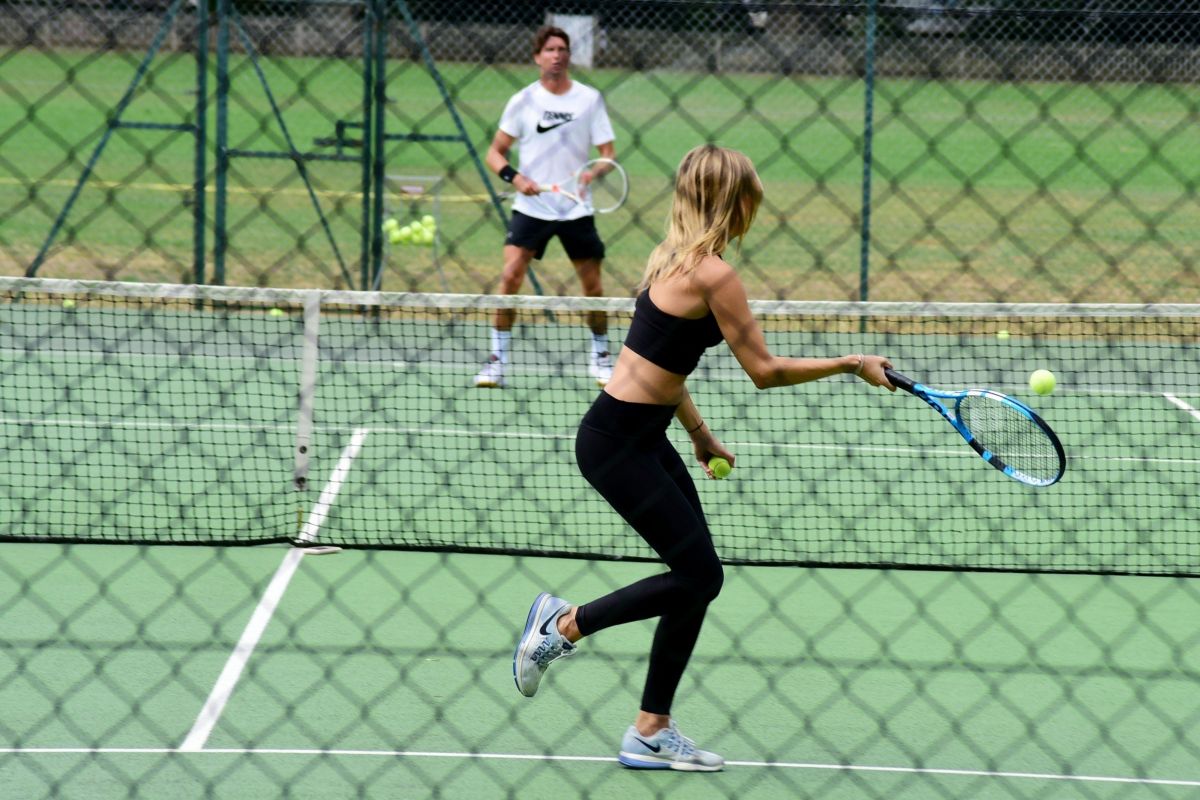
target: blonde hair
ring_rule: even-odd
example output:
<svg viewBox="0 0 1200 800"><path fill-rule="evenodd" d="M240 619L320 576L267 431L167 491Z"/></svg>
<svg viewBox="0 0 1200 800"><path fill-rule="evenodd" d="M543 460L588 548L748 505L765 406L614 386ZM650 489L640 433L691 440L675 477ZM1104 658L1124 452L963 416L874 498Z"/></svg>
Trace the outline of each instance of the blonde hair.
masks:
<svg viewBox="0 0 1200 800"><path fill-rule="evenodd" d="M750 228L763 196L763 188L750 159L739 152L706 143L689 151L682 160L676 174L673 200L666 239L658 245L650 255L642 280L642 289L663 278L691 272L705 256L722 254L731 240L741 238Z"/></svg>

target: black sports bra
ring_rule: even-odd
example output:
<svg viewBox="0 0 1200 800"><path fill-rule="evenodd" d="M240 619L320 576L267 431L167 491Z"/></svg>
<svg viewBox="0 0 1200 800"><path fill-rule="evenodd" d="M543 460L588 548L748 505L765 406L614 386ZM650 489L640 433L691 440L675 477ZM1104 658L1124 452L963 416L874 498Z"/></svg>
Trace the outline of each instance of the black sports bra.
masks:
<svg viewBox="0 0 1200 800"><path fill-rule="evenodd" d="M661 310L651 301L648 288L638 295L632 321L624 345L652 363L672 373L687 376L695 369L704 350L721 342L723 337L715 317L711 311L704 317L693 319L677 317Z"/></svg>

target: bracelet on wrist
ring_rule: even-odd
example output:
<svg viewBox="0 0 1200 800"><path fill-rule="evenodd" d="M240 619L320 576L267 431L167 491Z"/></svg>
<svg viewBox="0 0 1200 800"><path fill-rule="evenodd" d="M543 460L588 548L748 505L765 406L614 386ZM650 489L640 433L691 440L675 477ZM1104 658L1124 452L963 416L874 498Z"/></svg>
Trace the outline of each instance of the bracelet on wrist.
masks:
<svg viewBox="0 0 1200 800"><path fill-rule="evenodd" d="M508 164L507 164L499 171L498 176L504 181L511 184L516 176L519 174L515 168Z"/></svg>
<svg viewBox="0 0 1200 800"><path fill-rule="evenodd" d="M698 425L691 429L686 431L689 435L697 431L705 425L705 423L702 419Z"/></svg>

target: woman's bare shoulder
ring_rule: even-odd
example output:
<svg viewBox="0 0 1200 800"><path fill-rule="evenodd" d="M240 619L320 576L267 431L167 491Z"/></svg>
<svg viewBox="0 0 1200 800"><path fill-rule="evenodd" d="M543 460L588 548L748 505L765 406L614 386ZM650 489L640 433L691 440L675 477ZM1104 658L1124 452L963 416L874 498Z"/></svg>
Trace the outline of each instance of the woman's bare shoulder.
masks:
<svg viewBox="0 0 1200 800"><path fill-rule="evenodd" d="M697 286L706 297L713 293L729 287L735 284L740 286L740 278L732 266L721 257L713 255L704 257L697 266L692 276L693 280Z"/></svg>

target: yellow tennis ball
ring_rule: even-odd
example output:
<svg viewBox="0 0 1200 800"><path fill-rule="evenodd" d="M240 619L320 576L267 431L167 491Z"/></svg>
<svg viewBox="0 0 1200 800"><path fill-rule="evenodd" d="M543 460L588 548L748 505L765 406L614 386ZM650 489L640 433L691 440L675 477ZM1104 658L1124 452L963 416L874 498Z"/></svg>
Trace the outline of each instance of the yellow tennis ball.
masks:
<svg viewBox="0 0 1200 800"><path fill-rule="evenodd" d="M1038 369L1031 374L1029 381L1029 385L1034 392L1040 395L1048 395L1056 388L1056 379L1051 371L1044 369Z"/></svg>
<svg viewBox="0 0 1200 800"><path fill-rule="evenodd" d="M436 219L431 215L427 214L422 216L420 221L421 225L427 228L431 228L436 227Z"/></svg>
<svg viewBox="0 0 1200 800"><path fill-rule="evenodd" d="M285 313L283 309L276 307L272 307L268 312L269 316L276 317L281 317L285 315Z"/></svg>
<svg viewBox="0 0 1200 800"><path fill-rule="evenodd" d="M996 337L1001 340L1006 340L1011 336L1007 330L1001 330L997 332Z"/></svg>
<svg viewBox="0 0 1200 800"><path fill-rule="evenodd" d="M388 218L382 222L382 229L386 232L390 232L395 229L400 227L398 220L394 218Z"/></svg>
<svg viewBox="0 0 1200 800"><path fill-rule="evenodd" d="M721 457L714 457L707 463L715 478L719 479L723 479L730 474L732 467L728 460Z"/></svg>
<svg viewBox="0 0 1200 800"><path fill-rule="evenodd" d="M68 298L62 301L62 307L65 309L72 309L76 306L76 302L74 299Z"/></svg>

